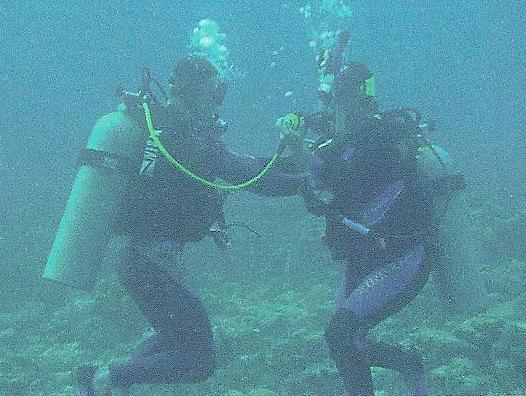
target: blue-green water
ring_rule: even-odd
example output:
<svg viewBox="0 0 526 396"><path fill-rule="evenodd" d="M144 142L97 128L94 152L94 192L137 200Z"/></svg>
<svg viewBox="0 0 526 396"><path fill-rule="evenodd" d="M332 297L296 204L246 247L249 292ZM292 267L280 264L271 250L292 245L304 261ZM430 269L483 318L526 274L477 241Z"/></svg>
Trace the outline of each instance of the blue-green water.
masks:
<svg viewBox="0 0 526 396"><path fill-rule="evenodd" d="M315 51L308 46L312 21L306 21L298 11L303 2L149 2L116 1L108 2L14 2L0 5L2 39L0 70L0 87L5 95L0 103L1 189L0 270L0 395L71 395L75 367L86 361L103 363L125 357L149 330L143 318L121 290L109 269L94 292L88 295L42 281L41 274L76 172L75 159L97 117L116 106L112 93L117 84L133 91L137 86L141 69L148 65L164 82L175 62L185 55L192 29L202 17L216 19L225 33L235 71L222 115L231 125L225 140L234 150L255 154L270 154L277 136L274 126L276 118L292 109L315 110L316 101ZM526 89L525 8L522 2L466 2L445 5L441 2L350 2L354 15L346 20L331 19L331 27L351 29L350 55L367 63L376 74L381 107L416 105L440 125L434 140L448 149L470 184L465 210L466 248L481 246L478 270L487 289L481 308L470 316L445 314L430 282L422 294L402 312L381 325L374 334L384 340L420 347L429 371L433 394L494 393L526 393L524 354L526 350L525 272L526 164L524 93ZM226 219L249 224L262 234L261 239L236 229L232 248L224 254L209 242L188 245L181 258L211 314L220 358L219 369L212 379L196 385L138 389L138 394L230 395L341 395L343 387L323 341L323 329L330 316L339 280L339 268L322 245L323 223L303 210L301 199L264 199L242 193L228 200ZM379 369L374 376L380 394L399 394L401 387L400 377Z"/></svg>

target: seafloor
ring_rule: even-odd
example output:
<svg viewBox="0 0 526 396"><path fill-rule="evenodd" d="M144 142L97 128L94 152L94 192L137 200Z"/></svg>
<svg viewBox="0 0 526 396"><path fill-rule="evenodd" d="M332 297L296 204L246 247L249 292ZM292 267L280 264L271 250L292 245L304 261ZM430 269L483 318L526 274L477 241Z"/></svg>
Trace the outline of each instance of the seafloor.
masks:
<svg viewBox="0 0 526 396"><path fill-rule="evenodd" d="M223 254L209 242L188 246L182 257L211 314L219 356L219 368L212 379L196 385L159 386L137 388L136 395L185 395L258 396L287 395L343 395L341 381L327 353L322 331L332 311L339 270L319 241L322 231L321 222L302 211L300 200L292 199L267 201L243 194L231 201L227 212L229 219L249 224L264 235L260 238L240 230L233 231L233 248ZM376 328L373 335L390 342L416 346L423 352L434 395L471 394L526 394L526 293L523 280L526 272L525 231L526 208L512 210L496 203L481 203L480 197L472 196L469 207L470 228L484 245L484 262L479 265L486 291L481 305L464 314L449 313L439 301L432 277L425 289L411 305ZM74 368L84 362L103 363L126 357L141 338L151 331L109 271L93 293L88 294L66 290L56 285L40 284L41 290L31 304L0 315L0 395L12 396L33 395L73 395ZM394 373L379 369L374 372L379 395L396 395L402 392L402 380ZM45 262L45 249L39 248L39 267ZM466 290L475 286L466 281Z"/></svg>

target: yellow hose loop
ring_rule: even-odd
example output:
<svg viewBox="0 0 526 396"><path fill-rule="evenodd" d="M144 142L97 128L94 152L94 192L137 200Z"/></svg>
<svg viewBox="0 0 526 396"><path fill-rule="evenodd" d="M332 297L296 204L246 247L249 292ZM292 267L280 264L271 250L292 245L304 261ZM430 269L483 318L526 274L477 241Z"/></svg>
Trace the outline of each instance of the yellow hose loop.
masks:
<svg viewBox="0 0 526 396"><path fill-rule="evenodd" d="M218 190L223 191L241 190L249 187L257 182L269 172L275 164L278 158L278 153L275 153L272 157L258 174L252 178L239 184L219 184L208 180L196 174L174 158L166 149L159 139L158 133L154 128L150 109L147 103L143 101L143 107L147 126L151 139L159 151L165 158L169 162L178 170L199 183L207 187Z"/></svg>

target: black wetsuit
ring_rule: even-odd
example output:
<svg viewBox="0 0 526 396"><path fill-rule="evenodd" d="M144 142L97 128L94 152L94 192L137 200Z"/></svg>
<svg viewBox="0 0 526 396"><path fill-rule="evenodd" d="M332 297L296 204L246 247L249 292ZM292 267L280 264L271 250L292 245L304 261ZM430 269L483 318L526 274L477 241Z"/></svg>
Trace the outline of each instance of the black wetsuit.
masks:
<svg viewBox="0 0 526 396"><path fill-rule="evenodd" d="M118 215L115 229L117 233L128 235L132 242L118 265L118 274L121 282L156 332L140 346L127 362L110 366L110 377L114 387L127 389L132 384L151 383L195 382L207 378L215 369L215 355L211 327L207 312L201 301L160 265L145 254L141 248L146 243L159 244L168 241L182 247L186 242L199 240L205 237L214 223L222 220L223 193L213 190L198 183L174 168L162 156L158 155L151 176L145 172L134 180ZM204 125L182 125L176 114L163 121L161 136L163 143L173 155L195 173L209 180L221 179L233 183L244 181L259 173L266 161L238 155L228 151L221 139L220 126L213 120ZM295 194L300 182L296 176L288 176L274 168L260 183L250 189L262 195L288 195Z"/></svg>
<svg viewBox="0 0 526 396"><path fill-rule="evenodd" d="M326 336L331 354L351 395L373 395L371 366L379 366L400 371L421 381L420 392L425 393L422 359L418 353L401 349L381 343L366 340L367 331L387 317L400 310L416 296L426 281L430 268L430 256L434 255L433 227L436 221L433 217L434 196L439 194L419 176L415 157L416 147L405 147L405 153L398 144L400 136L392 129L398 126L374 117L360 125L353 125L353 138L347 141L340 139L314 151L313 172L321 189L333 194L329 203L320 205L307 199L307 205L325 216L327 224L324 240L329 247L335 259L343 260L347 263L340 293L337 300L337 310L326 330ZM346 225L344 219L349 219L366 227L369 231L365 236Z"/></svg>

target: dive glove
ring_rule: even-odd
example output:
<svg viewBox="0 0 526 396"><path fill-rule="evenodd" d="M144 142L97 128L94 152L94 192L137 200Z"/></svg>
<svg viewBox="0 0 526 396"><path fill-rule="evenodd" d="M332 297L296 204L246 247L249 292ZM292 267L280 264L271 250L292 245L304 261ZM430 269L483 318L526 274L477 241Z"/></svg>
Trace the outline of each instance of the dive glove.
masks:
<svg viewBox="0 0 526 396"><path fill-rule="evenodd" d="M286 140L295 138L300 137L299 129L303 122L303 117L301 117L295 113L288 113L282 117L278 118L276 122L276 126L277 126L280 132L280 138Z"/></svg>

